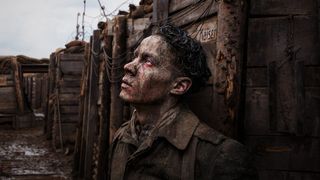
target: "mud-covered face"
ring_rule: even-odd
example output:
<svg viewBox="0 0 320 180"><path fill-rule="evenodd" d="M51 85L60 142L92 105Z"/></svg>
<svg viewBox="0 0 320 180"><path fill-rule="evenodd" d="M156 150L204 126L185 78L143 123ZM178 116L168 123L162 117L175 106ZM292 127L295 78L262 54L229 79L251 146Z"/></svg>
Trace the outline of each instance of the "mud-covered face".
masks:
<svg viewBox="0 0 320 180"><path fill-rule="evenodd" d="M122 80L120 96L122 99L130 103L143 104L155 103L160 102L169 96L173 84L174 70L173 65L170 63L173 59L173 54L170 50L168 45L160 36L155 35L147 37L143 40L139 46L135 51L133 60L124 66L125 74Z"/></svg>

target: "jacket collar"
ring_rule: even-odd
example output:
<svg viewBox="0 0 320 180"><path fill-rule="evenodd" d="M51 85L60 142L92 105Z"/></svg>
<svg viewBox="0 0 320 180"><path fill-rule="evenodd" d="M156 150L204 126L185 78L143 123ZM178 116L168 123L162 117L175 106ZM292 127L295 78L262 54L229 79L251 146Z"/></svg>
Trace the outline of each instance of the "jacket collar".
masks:
<svg viewBox="0 0 320 180"><path fill-rule="evenodd" d="M159 129L157 135L159 137L163 137L174 146L178 149L180 150L184 150L188 145L195 131L195 130L199 124L199 120L187 107L183 106L179 109L180 111L175 118L175 119L166 125L160 128Z"/></svg>
<svg viewBox="0 0 320 180"><path fill-rule="evenodd" d="M178 113L172 113L172 115L167 116L161 120L165 122L164 124L156 125L155 129L152 132L150 137L146 139L140 148L144 149L152 145L154 140L160 137L164 138L171 144L180 150L184 150L188 145L196 129L200 123L198 118L191 112L187 106L183 105L175 108L170 111L175 111ZM138 146L137 139L136 141L134 129L135 123L134 124L135 118L134 112L131 119L123 128L122 133L119 133L116 138L125 143L132 144Z"/></svg>

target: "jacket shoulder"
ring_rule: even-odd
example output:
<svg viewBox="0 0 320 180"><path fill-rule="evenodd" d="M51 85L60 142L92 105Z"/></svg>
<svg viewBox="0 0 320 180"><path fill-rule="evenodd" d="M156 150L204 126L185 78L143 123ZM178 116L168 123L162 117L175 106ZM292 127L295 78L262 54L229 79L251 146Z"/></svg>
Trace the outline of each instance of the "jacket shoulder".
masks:
<svg viewBox="0 0 320 180"><path fill-rule="evenodd" d="M205 124L201 122L200 123L196 129L194 133L194 136L198 137L199 139L203 141L207 141L215 145L221 144L223 141L227 139L227 137Z"/></svg>
<svg viewBox="0 0 320 180"><path fill-rule="evenodd" d="M114 138L113 136L113 141L111 142L117 141L115 140L121 139L123 135L127 129L129 125L129 122L131 121L126 121L128 122L123 123L120 127L115 133Z"/></svg>

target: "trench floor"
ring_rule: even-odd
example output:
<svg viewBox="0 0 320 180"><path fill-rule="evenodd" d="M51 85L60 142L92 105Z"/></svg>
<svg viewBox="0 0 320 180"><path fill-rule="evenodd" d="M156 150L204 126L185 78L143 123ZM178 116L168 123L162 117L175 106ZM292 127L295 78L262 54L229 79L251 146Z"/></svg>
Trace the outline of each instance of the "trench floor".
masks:
<svg viewBox="0 0 320 180"><path fill-rule="evenodd" d="M54 152L50 145L50 141L46 140L46 139L42 132L41 128L36 128L20 130L16 130L4 127L0 127L0 180L12 180L16 179L21 180L60 180L71 179L71 162L72 156Z"/></svg>

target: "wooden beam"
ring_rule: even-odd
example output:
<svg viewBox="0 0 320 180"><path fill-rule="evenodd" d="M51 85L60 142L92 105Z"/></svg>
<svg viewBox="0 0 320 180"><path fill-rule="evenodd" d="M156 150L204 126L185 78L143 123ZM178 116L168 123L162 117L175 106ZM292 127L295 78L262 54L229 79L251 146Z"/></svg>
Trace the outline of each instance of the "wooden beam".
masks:
<svg viewBox="0 0 320 180"><path fill-rule="evenodd" d="M121 82L120 82L123 75L123 66L126 61L126 40L127 21L125 16L116 16L115 19L114 31L112 57L111 81L111 90L110 125L110 143L112 139L115 132L120 126L123 122L123 102L119 97Z"/></svg>
<svg viewBox="0 0 320 180"><path fill-rule="evenodd" d="M21 69L22 73L48 73L48 71L49 65L47 64L21 64Z"/></svg>
<svg viewBox="0 0 320 180"><path fill-rule="evenodd" d="M20 113L24 113L25 110L24 105L25 104L22 89L22 85L20 80L21 76L22 78L19 66L17 59L17 57L12 57L12 62L11 60L12 66L12 71L14 75L15 89L17 101L19 112Z"/></svg>
<svg viewBox="0 0 320 180"><path fill-rule="evenodd" d="M96 29L93 33L93 38L92 47L91 51L94 51L91 53L90 68L90 72L88 88L89 92L88 111L88 120L86 128L87 128L86 141L85 157L84 168L84 178L87 179L92 179L92 168L93 150L94 144L97 140L96 141L95 135L98 131L97 127L98 119L98 108L97 104L98 100L98 96L99 90L98 92L99 68L100 60L98 55L99 53L101 40L100 42L100 35L101 31Z"/></svg>
<svg viewBox="0 0 320 180"><path fill-rule="evenodd" d="M242 76L244 45L244 41L246 36L245 27L246 23L247 5L245 0L224 0L219 2L218 11L218 21L217 44L217 56L214 65L214 89L216 97L223 95L226 108L224 111L226 112L223 122L224 126L223 131L226 135L236 137L238 125L236 121L238 118L238 111L240 99L240 95Z"/></svg>

